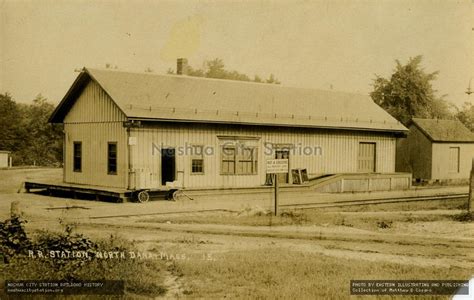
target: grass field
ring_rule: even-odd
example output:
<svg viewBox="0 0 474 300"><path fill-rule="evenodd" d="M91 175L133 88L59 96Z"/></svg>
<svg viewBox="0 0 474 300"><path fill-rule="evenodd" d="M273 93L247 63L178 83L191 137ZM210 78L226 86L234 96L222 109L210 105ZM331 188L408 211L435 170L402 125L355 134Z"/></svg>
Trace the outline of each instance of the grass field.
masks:
<svg viewBox="0 0 474 300"><path fill-rule="evenodd" d="M185 294L195 297L211 298L272 299L293 299L296 294L298 299L345 299L350 297L349 290L349 281L356 279L452 279L469 278L472 272L466 269L456 268L440 268L408 266L395 263L368 262L363 260L343 259L320 255L304 253L275 247L275 248L250 251L229 252L214 261L175 262L176 269L186 282ZM409 296L402 299L410 299Z"/></svg>
<svg viewBox="0 0 474 300"><path fill-rule="evenodd" d="M238 212L215 211L149 215L150 208L159 213L161 208L184 207L187 203L169 202L115 204L50 197L42 195L16 193L22 181L28 178L59 178L62 172L57 169L26 170L0 171L0 201L2 216L8 216L11 200L19 201L29 222L26 227L28 232L34 235L45 229L53 231L60 229L62 224L74 224L75 231L96 240L106 240L113 234L140 251L164 255L165 260L152 262L126 261L111 267L107 272L130 281L128 298L148 299L152 297L213 299L217 298L258 299L371 299L377 297L361 296L350 296L349 280L364 279L469 279L474 273L474 223L459 217L466 207L466 200L443 200L298 210L283 210L278 217L253 207L244 207ZM28 278L29 271L28 267L16 270L10 267L4 275ZM84 276L93 275L97 266L91 265L84 267ZM199 208L199 201L189 201L190 208ZM112 213L131 214L126 217L112 217ZM427 296L422 299L447 299L448 297ZM412 299L409 297L387 297L382 299ZM95 214L110 216L103 218L89 218ZM37 275L44 265L34 265Z"/></svg>

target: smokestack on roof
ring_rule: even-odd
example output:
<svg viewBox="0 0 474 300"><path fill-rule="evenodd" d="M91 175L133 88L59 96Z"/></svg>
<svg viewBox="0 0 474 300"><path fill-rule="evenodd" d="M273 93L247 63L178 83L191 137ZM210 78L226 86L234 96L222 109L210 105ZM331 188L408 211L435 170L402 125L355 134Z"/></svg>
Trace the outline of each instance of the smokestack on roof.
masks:
<svg viewBox="0 0 474 300"><path fill-rule="evenodd" d="M178 58L177 61L177 72L175 72L179 75L187 75L188 65L188 60L185 58Z"/></svg>

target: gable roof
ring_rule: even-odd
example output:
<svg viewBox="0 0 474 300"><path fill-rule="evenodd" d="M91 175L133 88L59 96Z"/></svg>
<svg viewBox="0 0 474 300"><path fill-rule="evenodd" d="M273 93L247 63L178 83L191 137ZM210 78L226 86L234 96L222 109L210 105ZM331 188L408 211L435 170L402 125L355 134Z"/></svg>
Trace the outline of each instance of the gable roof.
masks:
<svg viewBox="0 0 474 300"><path fill-rule="evenodd" d="M451 120L429 119L412 118L412 123L416 126L433 142L470 142L474 143L474 134L467 128L458 120Z"/></svg>
<svg viewBox="0 0 474 300"><path fill-rule="evenodd" d="M182 121L187 122L247 124L277 126L330 128L339 128L376 131L401 132L408 131L405 127L372 101L369 96L348 93L287 87L271 84L254 83L228 80L201 78L179 75L159 75L147 73L134 73L111 70L104 70L84 68L66 95L51 116L50 122L61 123L83 88L90 79L96 81L129 119Z"/></svg>

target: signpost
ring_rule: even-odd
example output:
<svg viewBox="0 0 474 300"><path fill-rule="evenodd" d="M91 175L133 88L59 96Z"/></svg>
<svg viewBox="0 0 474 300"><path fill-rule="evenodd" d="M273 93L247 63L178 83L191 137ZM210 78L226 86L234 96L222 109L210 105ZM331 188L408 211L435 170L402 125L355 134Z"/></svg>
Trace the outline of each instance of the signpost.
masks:
<svg viewBox="0 0 474 300"><path fill-rule="evenodd" d="M288 173L288 169L289 167L288 163L288 159L272 159L266 161L266 170L267 174L273 174L273 181L275 189L274 196L274 201L275 217L278 213L278 181L277 174L282 173Z"/></svg>

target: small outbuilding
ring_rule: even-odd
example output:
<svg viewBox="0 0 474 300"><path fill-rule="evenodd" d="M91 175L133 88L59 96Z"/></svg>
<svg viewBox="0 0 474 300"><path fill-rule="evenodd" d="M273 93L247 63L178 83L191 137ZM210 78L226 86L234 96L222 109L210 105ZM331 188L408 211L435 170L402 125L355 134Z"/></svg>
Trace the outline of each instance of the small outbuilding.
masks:
<svg viewBox="0 0 474 300"><path fill-rule="evenodd" d="M10 151L0 150L0 168L6 168L11 167L11 153Z"/></svg>
<svg viewBox="0 0 474 300"><path fill-rule="evenodd" d="M409 125L409 132L407 138L399 139L397 143L397 149L396 170L400 172L411 172L414 179L419 180L439 181L462 180L469 178L471 169L471 163L474 156L474 134L459 121L455 120L425 119L414 118Z"/></svg>

